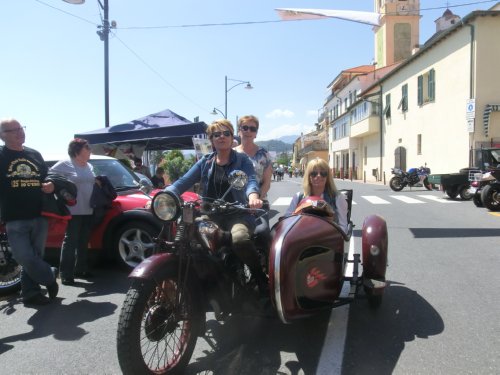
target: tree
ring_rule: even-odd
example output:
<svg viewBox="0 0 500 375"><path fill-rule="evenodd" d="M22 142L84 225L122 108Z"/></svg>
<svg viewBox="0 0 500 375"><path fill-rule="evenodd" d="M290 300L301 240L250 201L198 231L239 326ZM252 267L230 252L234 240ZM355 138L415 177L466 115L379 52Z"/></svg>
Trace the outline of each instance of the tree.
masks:
<svg viewBox="0 0 500 375"><path fill-rule="evenodd" d="M195 156L193 155L186 159L180 150L172 150L164 153L163 158L159 165L163 168L168 176L171 184L178 179L186 173L196 161Z"/></svg>

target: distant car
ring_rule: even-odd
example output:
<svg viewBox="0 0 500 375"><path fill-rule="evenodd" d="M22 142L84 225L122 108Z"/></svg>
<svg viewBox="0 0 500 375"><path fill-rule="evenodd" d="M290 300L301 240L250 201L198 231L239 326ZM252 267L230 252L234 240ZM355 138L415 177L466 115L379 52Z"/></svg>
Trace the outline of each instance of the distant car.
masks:
<svg viewBox="0 0 500 375"><path fill-rule="evenodd" d="M152 195L159 190L152 190L152 184L146 176L139 176L125 166L118 160L111 157L96 155L92 155L89 161L93 166L95 175L106 175L114 187L118 197L113 201L112 208L108 210L102 222L93 228L88 249L101 251L103 256L117 260L130 267L134 267L151 254L153 247L153 237L157 236L161 228L160 224L149 210ZM66 222L61 220L49 219L49 228L46 248L60 248L64 237ZM64 157L59 158L46 158L46 163L49 168Z"/></svg>

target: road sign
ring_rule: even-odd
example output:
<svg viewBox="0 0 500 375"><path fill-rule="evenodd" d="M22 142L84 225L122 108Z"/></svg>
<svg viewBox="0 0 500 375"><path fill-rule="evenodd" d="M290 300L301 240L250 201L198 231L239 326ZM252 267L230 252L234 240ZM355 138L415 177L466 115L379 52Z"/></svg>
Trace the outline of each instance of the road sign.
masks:
<svg viewBox="0 0 500 375"><path fill-rule="evenodd" d="M466 109L466 116L467 120L474 119L475 117L475 99L469 99L467 100Z"/></svg>

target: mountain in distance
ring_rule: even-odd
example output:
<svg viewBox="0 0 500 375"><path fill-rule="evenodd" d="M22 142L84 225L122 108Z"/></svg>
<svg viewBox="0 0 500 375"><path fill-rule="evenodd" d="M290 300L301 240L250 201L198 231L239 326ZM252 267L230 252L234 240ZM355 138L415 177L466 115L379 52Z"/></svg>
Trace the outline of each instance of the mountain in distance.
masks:
<svg viewBox="0 0 500 375"><path fill-rule="evenodd" d="M276 153L291 152L293 148L293 144L299 136L295 135L291 135L289 136L283 136L275 140L256 141L256 145L257 144L262 147L269 151L275 151Z"/></svg>

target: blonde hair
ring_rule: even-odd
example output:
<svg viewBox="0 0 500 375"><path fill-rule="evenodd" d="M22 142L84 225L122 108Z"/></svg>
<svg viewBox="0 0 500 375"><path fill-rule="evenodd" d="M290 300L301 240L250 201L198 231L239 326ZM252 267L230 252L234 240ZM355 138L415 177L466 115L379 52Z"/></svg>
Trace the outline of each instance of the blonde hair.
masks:
<svg viewBox="0 0 500 375"><path fill-rule="evenodd" d="M247 115L240 117L238 120L238 128L239 130L243 123L248 122L253 122L257 128L258 131L259 127L259 121L257 117L252 115Z"/></svg>
<svg viewBox="0 0 500 375"><path fill-rule="evenodd" d="M325 160L319 158L315 158L308 162L305 172L303 180L303 188L304 196L310 196L312 191L310 179L310 173L314 171L321 172L327 172L326 183L325 188L325 192L332 197L336 197L335 196L338 190L334 182L332 172L328 164Z"/></svg>
<svg viewBox="0 0 500 375"><path fill-rule="evenodd" d="M209 126L208 126L206 131L209 138L212 138L212 134L217 131L221 131L228 130L231 132L231 136L234 137L234 129L232 124L229 120L225 119L221 119L213 121Z"/></svg>

